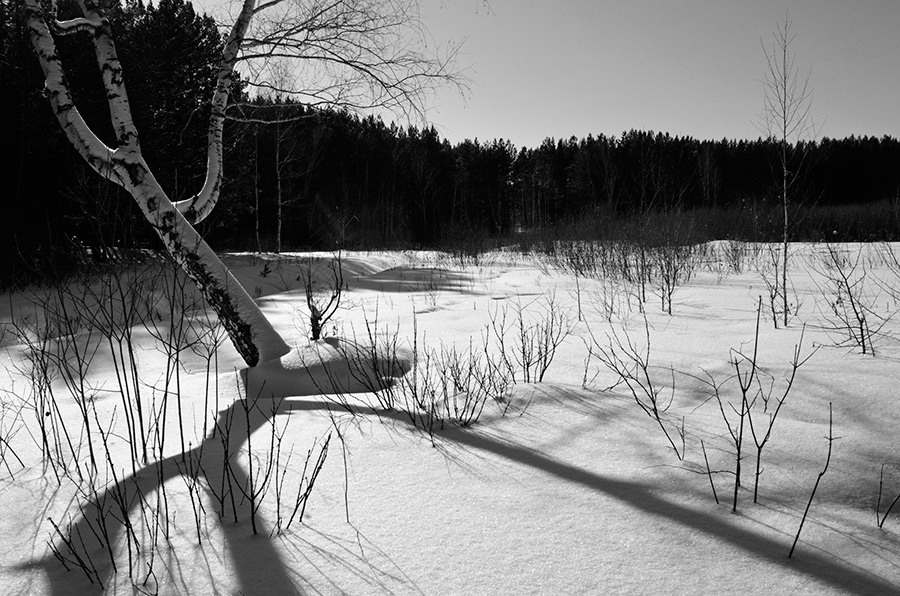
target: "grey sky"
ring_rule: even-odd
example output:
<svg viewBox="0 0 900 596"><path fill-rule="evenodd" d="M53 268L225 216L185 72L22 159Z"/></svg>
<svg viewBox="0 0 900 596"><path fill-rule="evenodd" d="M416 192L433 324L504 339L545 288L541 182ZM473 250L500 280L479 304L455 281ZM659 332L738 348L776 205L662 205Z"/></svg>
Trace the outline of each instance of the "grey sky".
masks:
<svg viewBox="0 0 900 596"><path fill-rule="evenodd" d="M772 34L787 12L791 20L797 64L809 75L814 98L813 115L825 136L900 134L900 0L490 0L488 11L479 0L422 0L423 19L436 41L465 40L460 63L470 66L471 89L464 101L452 89L438 97L428 115L441 134L450 140L506 138L518 145L536 146L545 138L583 137L590 133L618 134L630 128L649 129L702 138L755 138L761 134L756 126L763 103L762 81L766 66L761 41L771 45Z"/></svg>

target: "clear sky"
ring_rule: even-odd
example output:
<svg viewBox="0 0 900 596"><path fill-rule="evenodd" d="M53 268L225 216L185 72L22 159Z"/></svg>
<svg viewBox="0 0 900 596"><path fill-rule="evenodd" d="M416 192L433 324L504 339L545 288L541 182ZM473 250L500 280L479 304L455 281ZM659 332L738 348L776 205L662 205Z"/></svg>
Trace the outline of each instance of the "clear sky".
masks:
<svg viewBox="0 0 900 596"><path fill-rule="evenodd" d="M758 138L766 63L761 41L771 46L774 32L787 13L796 36L792 46L798 66L808 75L813 95L812 113L824 136L839 138L853 134L900 137L900 0L489 0L489 9L479 0L422 0L422 18L437 43L464 40L460 63L466 67L471 86L464 99L452 88L437 97L428 113L431 122L449 141L507 139L519 146L537 147L546 137L561 138L619 134L633 128L710 139Z"/></svg>

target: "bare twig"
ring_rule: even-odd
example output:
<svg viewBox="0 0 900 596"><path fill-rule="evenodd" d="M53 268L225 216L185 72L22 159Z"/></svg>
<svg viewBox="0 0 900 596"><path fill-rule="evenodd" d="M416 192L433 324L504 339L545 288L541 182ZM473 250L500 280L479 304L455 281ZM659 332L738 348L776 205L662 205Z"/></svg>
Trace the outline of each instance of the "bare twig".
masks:
<svg viewBox="0 0 900 596"><path fill-rule="evenodd" d="M826 460L822 470L818 476L812 490L791 548L788 555L788 559L792 557L794 551L814 497L821 480L827 471L829 466L832 453L833 442L840 437L834 437L833 432L833 419L832 404L830 401L829 406L829 430L827 438L828 444L828 450Z"/></svg>

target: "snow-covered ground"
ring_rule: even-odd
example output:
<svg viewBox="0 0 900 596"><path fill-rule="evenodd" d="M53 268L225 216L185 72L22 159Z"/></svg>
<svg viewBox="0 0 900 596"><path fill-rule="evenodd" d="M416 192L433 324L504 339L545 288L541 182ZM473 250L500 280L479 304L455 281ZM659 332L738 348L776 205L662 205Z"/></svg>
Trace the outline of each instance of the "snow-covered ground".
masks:
<svg viewBox="0 0 900 596"><path fill-rule="evenodd" d="M500 251L466 263L433 253L344 253L344 301L319 344L308 343L306 295L297 278L309 255L229 255L226 261L296 352L283 363L247 373L227 339L214 354L207 333L216 329L202 305L168 307L166 276L126 281L143 297L127 352L84 321L108 302L102 294L86 300L87 312L72 329L35 330L42 315L25 292L0 299L0 594L74 594L105 593L216 594L900 594L900 504L878 525L889 505L900 492L900 358L897 277L877 246L844 247L859 282L876 355L865 354L838 325L829 302L842 309L850 300L828 287L821 246L794 246L790 295L801 307L787 328L775 329L767 310L768 290L759 271L769 256L748 249L742 272L729 271L723 245L672 295L673 315L664 314L651 287L642 316L633 286L568 274L535 257ZM477 354L476 367L501 366L500 335L516 379L487 400L476 424L435 423L409 416L411 388L441 387L440 353ZM551 320L569 328L541 382L525 383L515 357L521 331ZM624 358L630 341L638 357L649 357L651 383L659 389L660 422L641 409L629 389L601 361L601 350ZM54 402L41 403L28 376L34 368L23 337L70 362L91 362L79 375L53 377ZM365 353L373 338L380 346L395 341L399 360L380 376L396 377L378 400L350 355ZM752 499L758 447L787 385L796 348L803 360L762 451L758 503ZM759 368L744 408L734 362L746 378L751 369L759 296L765 303L756 351ZM735 439L745 409L738 511L733 512ZM329 435L327 456L300 517L294 510ZM171 314L190 324L175 368L172 335ZM788 557L814 486L826 463L792 558ZM59 464L49 466L40 451L46 435ZM142 401L122 396L119 380Z"/></svg>

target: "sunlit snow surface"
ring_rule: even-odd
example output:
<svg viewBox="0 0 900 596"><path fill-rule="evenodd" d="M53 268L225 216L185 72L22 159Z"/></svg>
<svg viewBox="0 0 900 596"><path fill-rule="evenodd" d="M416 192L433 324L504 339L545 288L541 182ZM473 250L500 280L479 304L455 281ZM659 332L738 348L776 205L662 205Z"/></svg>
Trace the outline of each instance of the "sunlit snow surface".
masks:
<svg viewBox="0 0 900 596"><path fill-rule="evenodd" d="M832 347L844 338L830 326L819 246L796 246L790 274L801 309L787 329L774 329L765 312L759 329L758 362L774 379L773 395L780 395L798 341L803 357L822 345L800 370L763 453L758 503L752 503L756 449L747 433L737 513L732 513L734 445L706 379L721 381L726 411L733 423L741 399L732 379L734 350L752 353L758 299L768 291L752 265L724 277L713 257L673 297L673 316L661 313L659 296L649 292L646 308L656 382L676 388L663 421L674 434L684 420L686 458L681 462L656 424L595 360L585 367L591 335L603 344L612 328L644 346L644 320L632 295L608 321L603 298L613 287L605 280L576 278L535 257L497 251L469 264L433 253L344 253L345 304L327 327L328 342L307 342L306 297L296 278L305 256L230 255L225 260L295 351L247 374L230 344L219 349L216 374L207 376L203 356L186 351L179 381L183 438L175 408L166 417L165 457L177 468L183 451L196 454L218 417L249 394L259 406L248 443L235 446L234 466L258 471L270 450L273 425L282 438L278 473L287 491L296 491L306 454L332 433L331 447L302 519L280 534L274 486L263 499L254 536L249 519L220 521L211 496L192 497L191 482L174 473L160 492L152 463L135 475L147 502L168 504L159 537L121 533L113 546L117 571L103 574L106 593L215 594L810 594L900 594L900 509L879 528L876 513L883 464L881 514L900 491L900 343L900 319L890 319L875 338L875 358L854 347ZM539 318L549 299L574 325L541 384L513 384L503 404L487 403L477 424L463 428L448 423L429 436L400 411L384 411L349 370L341 346L365 346L371 337L397 337L403 367L383 376L385 384L408 373L414 349L479 346L503 305ZM50 552L69 522L77 524L87 498L74 484L41 465L37 413L22 401L31 394L21 344L10 326L0 342L0 436L8 445L0 470L0 594L101 594L78 568L67 571ZM116 480L132 476L113 364L99 349L86 378L93 388L99 423L109 430ZM133 330L146 400L163 381L168 357L143 327ZM866 246L872 308L886 318L896 311L893 272ZM90 474L85 438L76 436L82 414L59 380L59 415L70 424L85 474ZM792 558L787 556L828 449L829 403L833 403L833 451ZM35 316L27 291L0 299L0 324ZM720 504L713 497L701 443L708 457ZM142 550L128 577L128 549ZM113 477L98 477L97 487L116 486ZM92 555L109 567L108 549Z"/></svg>

